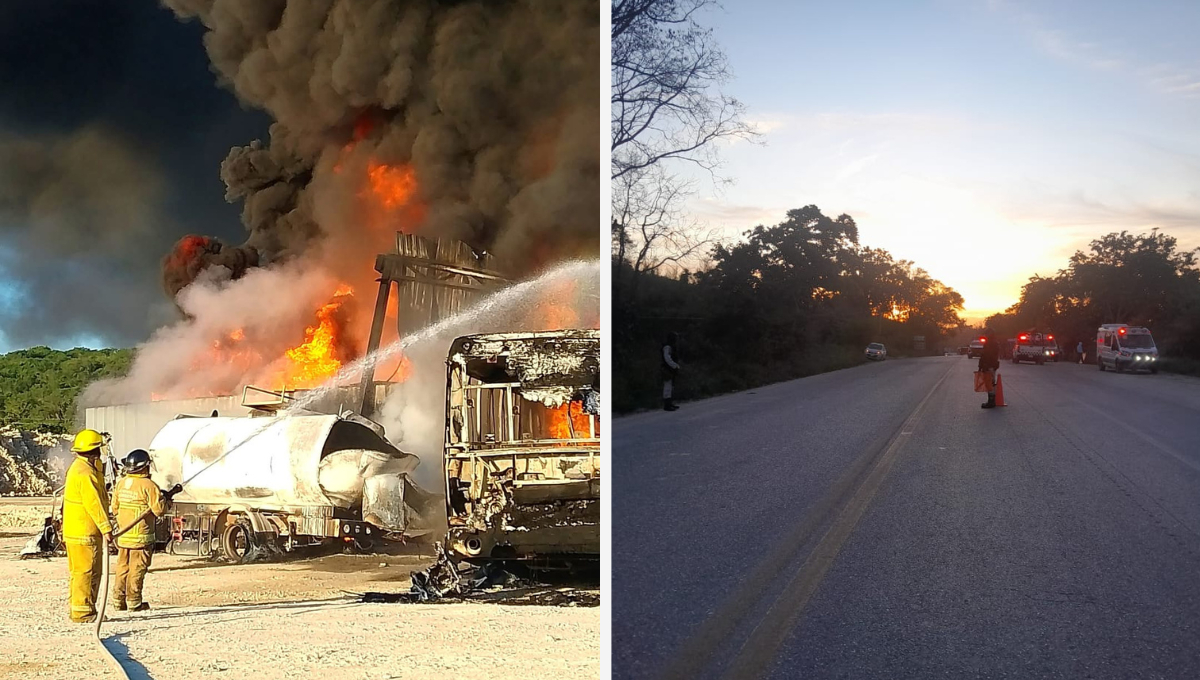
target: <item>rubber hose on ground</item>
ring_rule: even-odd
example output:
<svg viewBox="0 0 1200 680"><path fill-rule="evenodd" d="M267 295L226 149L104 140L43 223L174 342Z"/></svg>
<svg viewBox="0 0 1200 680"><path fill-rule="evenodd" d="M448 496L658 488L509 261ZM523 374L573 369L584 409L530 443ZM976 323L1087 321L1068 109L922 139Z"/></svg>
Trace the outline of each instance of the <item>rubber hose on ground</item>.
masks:
<svg viewBox="0 0 1200 680"><path fill-rule="evenodd" d="M101 627L104 620L110 586L110 563L109 544L101 539L101 548L103 552L102 569L102 580L94 630L94 639L105 655L123 678L131 680L120 662L103 643L101 632ZM147 509L127 526L111 533L114 545L119 537L137 525L151 514L151 510Z"/></svg>

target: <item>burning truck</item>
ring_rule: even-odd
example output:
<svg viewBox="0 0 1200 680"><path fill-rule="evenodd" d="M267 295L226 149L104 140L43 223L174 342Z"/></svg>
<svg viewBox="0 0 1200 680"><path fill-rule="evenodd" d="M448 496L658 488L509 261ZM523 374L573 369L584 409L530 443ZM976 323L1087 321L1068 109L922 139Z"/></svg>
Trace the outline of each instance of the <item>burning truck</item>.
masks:
<svg viewBox="0 0 1200 680"><path fill-rule="evenodd" d="M339 415L303 412L263 417L179 417L162 427L149 446L154 463L151 478L161 489L184 483L158 529L158 544L176 554L214 555L238 562L337 540L367 551L384 539L403 540L422 536L440 528L439 498L418 488L409 477L420 459L389 444L379 425L350 413Z"/></svg>
<svg viewBox="0 0 1200 680"><path fill-rule="evenodd" d="M446 441L444 458L448 522L447 549L453 557L475 562L518 560L557 566L598 559L600 506L599 335L596 329L553 332L478 335L459 338L451 346L447 367Z"/></svg>

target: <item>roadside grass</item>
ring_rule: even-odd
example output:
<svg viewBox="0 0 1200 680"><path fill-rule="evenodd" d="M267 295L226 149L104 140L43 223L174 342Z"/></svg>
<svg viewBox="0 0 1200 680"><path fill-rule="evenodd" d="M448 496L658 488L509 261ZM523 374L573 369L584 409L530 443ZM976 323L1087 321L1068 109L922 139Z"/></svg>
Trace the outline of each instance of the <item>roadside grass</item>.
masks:
<svg viewBox="0 0 1200 680"><path fill-rule="evenodd" d="M769 361L751 361L747 356L736 362L706 363L682 363L683 369L675 380L674 391L676 400L682 401L698 399L751 389L765 385L848 368L868 362L861 347L826 346L811 348L802 355ZM620 396L613 402L613 412L619 414L646 408L661 408L661 368L656 356L639 356L637 361L614 372L614 382L618 383L615 393ZM889 359L902 357L889 355Z"/></svg>
<svg viewBox="0 0 1200 680"><path fill-rule="evenodd" d="M1200 360L1180 357L1160 357L1159 369L1161 371L1185 375L1200 377Z"/></svg>

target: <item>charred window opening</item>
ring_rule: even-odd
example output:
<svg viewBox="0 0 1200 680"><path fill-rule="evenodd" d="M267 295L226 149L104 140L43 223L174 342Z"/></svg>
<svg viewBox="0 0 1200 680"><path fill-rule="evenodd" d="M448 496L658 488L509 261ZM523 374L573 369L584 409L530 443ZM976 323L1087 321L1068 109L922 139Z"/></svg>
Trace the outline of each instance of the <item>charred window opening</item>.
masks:
<svg viewBox="0 0 1200 680"><path fill-rule="evenodd" d="M477 446L522 442L546 441L595 440L600 436L600 423L594 409L589 408L585 395L577 393L574 398L561 404L547 404L525 398L519 382L489 383L469 378L463 388L462 429L466 443Z"/></svg>

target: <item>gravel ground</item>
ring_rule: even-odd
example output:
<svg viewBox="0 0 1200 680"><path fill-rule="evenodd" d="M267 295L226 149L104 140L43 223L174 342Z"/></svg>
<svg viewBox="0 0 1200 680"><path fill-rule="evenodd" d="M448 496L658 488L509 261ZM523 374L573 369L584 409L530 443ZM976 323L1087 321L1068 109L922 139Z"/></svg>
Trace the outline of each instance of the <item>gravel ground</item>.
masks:
<svg viewBox="0 0 1200 680"><path fill-rule="evenodd" d="M145 589L153 610L139 613L110 612L105 644L120 658L132 679L238 678L269 680L289 678L442 678L460 676L499 678L594 678L599 675L600 609L596 607L523 606L479 602L435 605L360 604L353 592L406 592L409 572L426 566L432 558L414 555L329 555L276 564L218 565L196 558L156 555ZM67 618L67 572L65 558L20 560L14 558L32 530L0 529L0 678L96 678L117 677L90 638L92 628L70 623Z"/></svg>

